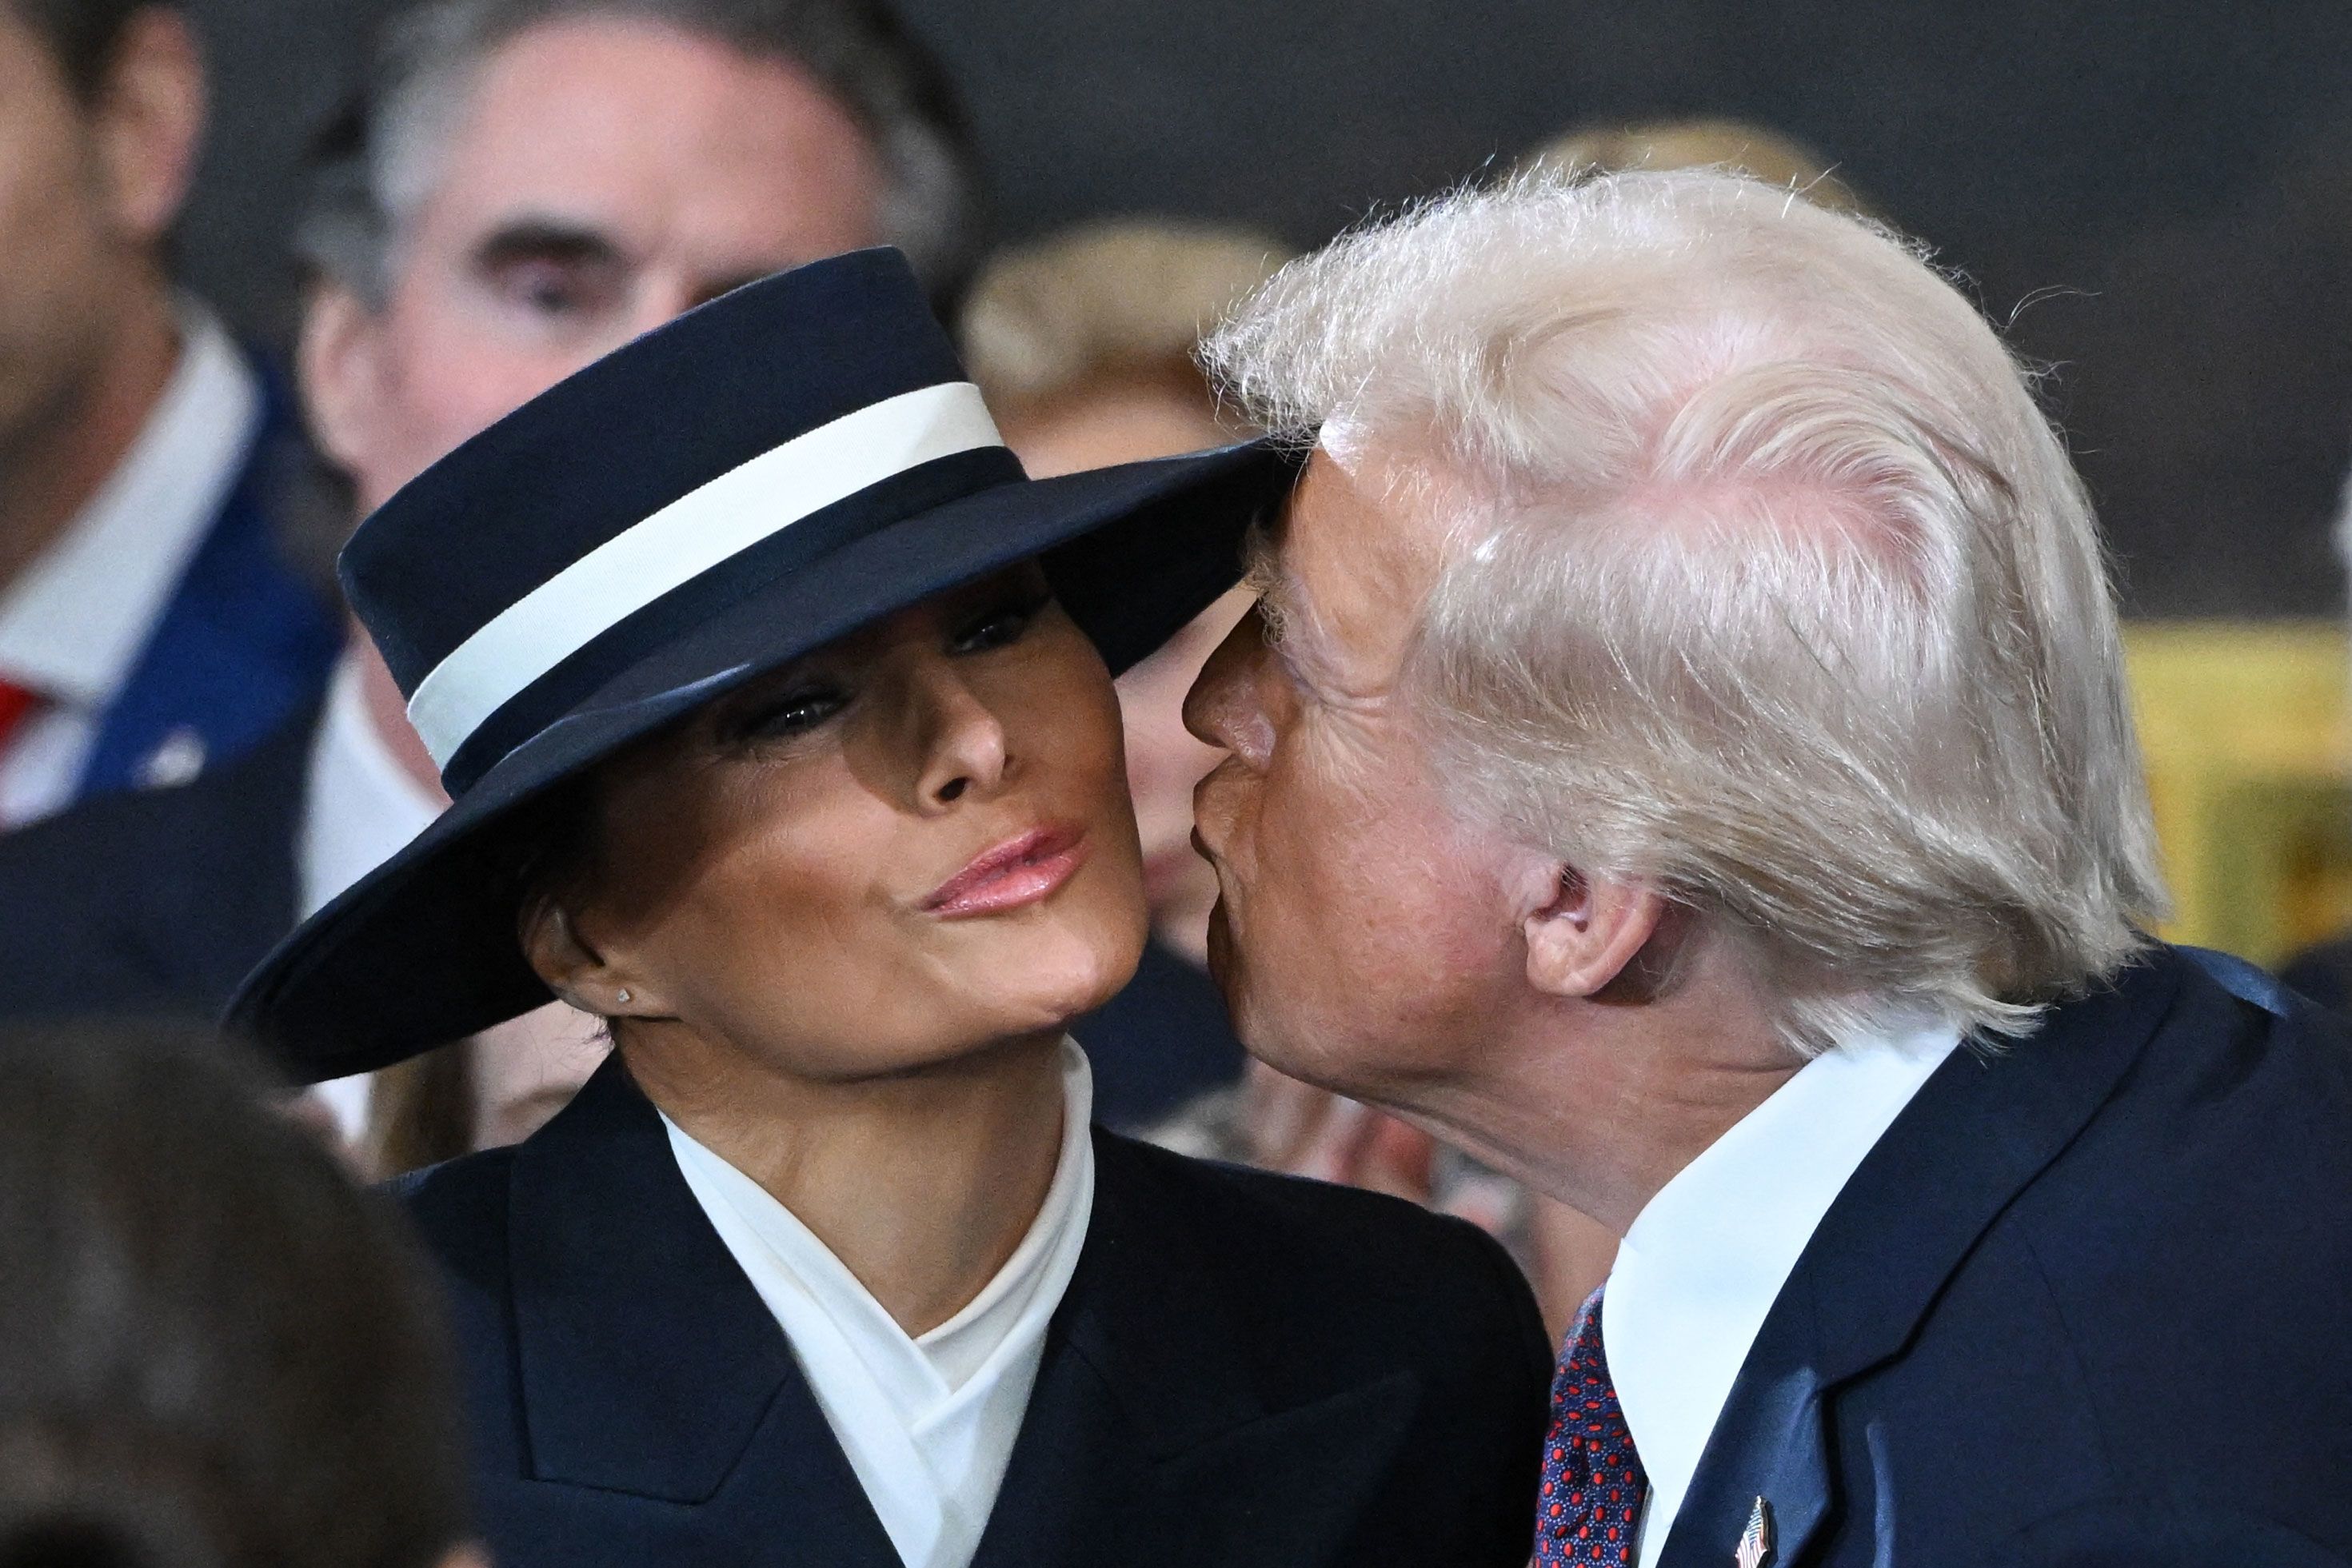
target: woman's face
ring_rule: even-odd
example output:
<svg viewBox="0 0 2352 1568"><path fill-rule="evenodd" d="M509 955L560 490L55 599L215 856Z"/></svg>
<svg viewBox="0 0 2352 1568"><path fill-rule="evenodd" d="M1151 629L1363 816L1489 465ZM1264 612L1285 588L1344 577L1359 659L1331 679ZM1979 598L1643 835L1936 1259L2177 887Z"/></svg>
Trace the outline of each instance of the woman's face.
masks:
<svg viewBox="0 0 2352 1568"><path fill-rule="evenodd" d="M1053 1030L1114 996L1136 967L1146 931L1138 839L1124 785L1119 714L1105 665L1030 565L921 602L717 701L675 734L612 763L600 779L592 851L562 908L578 946L593 956L597 984L637 1045L682 1030L793 1074L831 1081L919 1069L1013 1036Z"/></svg>

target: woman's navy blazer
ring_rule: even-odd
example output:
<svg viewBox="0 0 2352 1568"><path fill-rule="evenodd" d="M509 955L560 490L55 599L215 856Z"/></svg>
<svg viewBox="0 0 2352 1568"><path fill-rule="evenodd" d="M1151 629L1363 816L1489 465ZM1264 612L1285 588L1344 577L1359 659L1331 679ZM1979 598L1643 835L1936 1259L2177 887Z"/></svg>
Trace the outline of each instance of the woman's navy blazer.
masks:
<svg viewBox="0 0 2352 1568"><path fill-rule="evenodd" d="M1081 1262L1053 1323L1034 1392L975 1568L1129 1565L1522 1565L1528 1560L1550 1347L1528 1289L1500 1248L1473 1228L1373 1194L1189 1160L1096 1130L1096 1199ZM475 1439L479 1523L500 1568L664 1563L891 1568L899 1562L797 1367L785 1338L683 1183L657 1115L614 1058L550 1126L519 1148L466 1158L410 1179L400 1189L448 1278Z"/></svg>

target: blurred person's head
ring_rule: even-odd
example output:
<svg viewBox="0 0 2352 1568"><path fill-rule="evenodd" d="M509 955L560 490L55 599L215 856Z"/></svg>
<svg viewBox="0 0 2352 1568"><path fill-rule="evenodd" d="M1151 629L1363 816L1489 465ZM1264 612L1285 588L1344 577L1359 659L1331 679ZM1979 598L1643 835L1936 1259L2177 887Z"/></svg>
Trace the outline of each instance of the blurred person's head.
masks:
<svg viewBox="0 0 2352 1568"><path fill-rule="evenodd" d="M1201 337L1291 254L1276 242L1244 233L1144 220L1087 227L1007 252L976 281L962 323L967 362L1028 473L1040 477L1202 449L1255 434L1221 406L1196 357ZM1158 934L1167 945L1204 963L1208 913L1217 895L1214 875L1191 846L1192 789L1218 756L1182 727L1181 702L1202 664L1244 612L1250 596L1237 588L1118 681L1128 774L1141 834L1147 889Z"/></svg>
<svg viewBox="0 0 2352 1568"><path fill-rule="evenodd" d="M313 1139L267 1104L268 1085L218 1042L117 1025L37 1031L0 1042L0 1563L204 1568L265 1563L289 1568L424 1568L467 1562L462 1437L439 1315L422 1256L383 1199L357 1189Z"/></svg>
<svg viewBox="0 0 2352 1568"><path fill-rule="evenodd" d="M1519 162L1521 172L1539 171L1573 179L1608 173L1711 168L1738 173L1780 189L1796 192L1818 206L1862 216L1871 215L1868 206L1814 150L1779 131L1729 119L1703 118L1580 128L1539 146Z"/></svg>
<svg viewBox="0 0 2352 1568"><path fill-rule="evenodd" d="M668 318L753 278L836 252L884 243L905 248L937 295L951 295L971 264L980 217L975 170L961 115L933 59L876 0L422 0L388 29L345 146L330 149L299 239L316 277L301 353L305 392L323 446L355 480L362 509L372 509L436 458L562 377Z"/></svg>
<svg viewBox="0 0 2352 1568"><path fill-rule="evenodd" d="M187 191L204 126L205 80L201 57L185 22L173 7L129 0L0 0L0 519L62 526L121 459L168 377L175 350L164 242Z"/></svg>
<svg viewBox="0 0 2352 1568"><path fill-rule="evenodd" d="M1672 1102L1678 1087L1786 1071L1840 1039L1918 1021L2011 1034L2125 963L2163 898L2125 689L2116 613L2089 504L2023 373L1960 293L1885 231L1743 179L1687 172L1523 180L1442 200L1286 268L1213 340L1213 361L1267 428L1318 444L1295 500L1257 564L1268 597L1210 662L1188 714L1230 752L1198 793L1199 828L1222 880L1211 951L1247 1043L1278 1068L1427 1116L1591 1212L1630 1219L1620 1193L1581 1187L1627 1106Z"/></svg>

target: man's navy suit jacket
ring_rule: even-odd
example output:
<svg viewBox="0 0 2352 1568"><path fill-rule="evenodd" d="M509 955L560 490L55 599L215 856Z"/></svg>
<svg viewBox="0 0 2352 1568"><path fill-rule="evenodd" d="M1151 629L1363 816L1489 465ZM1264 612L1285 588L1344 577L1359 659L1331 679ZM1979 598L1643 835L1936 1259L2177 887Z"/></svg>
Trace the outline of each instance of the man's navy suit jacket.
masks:
<svg viewBox="0 0 2352 1568"><path fill-rule="evenodd" d="M1759 1499L1770 1513L1774 1568L1805 1565L2157 1564L2326 1563L2352 1554L2352 1040L2338 1023L2238 959L2158 947L2105 990L2057 1009L2032 1038L1991 1052L1966 1046L1938 1070L1865 1160L1817 1229L1759 1333L1665 1542L1663 1568L1730 1568Z"/></svg>
<svg viewBox="0 0 2352 1568"><path fill-rule="evenodd" d="M325 593L302 579L286 557L283 515L307 455L283 385L263 366L261 422L232 488L186 566L117 695L99 718L98 735L75 791L79 800L144 787L160 752L193 742L205 767L215 767L243 756L286 723L321 686L343 640L341 615Z"/></svg>
<svg viewBox="0 0 2352 1568"><path fill-rule="evenodd" d="M1499 1247L1470 1227L1376 1195L1188 1160L1096 1130L1096 1200L1079 1267L1052 1324L1034 1392L975 1568L1523 1566L1529 1552L1551 1354L1529 1291ZM446 1277L468 1392L483 1534L500 1568L667 1564L891 1568L898 1562L774 1321L683 1183L657 1116L614 1059L548 1127L517 1149L474 1155L409 1179L401 1191Z"/></svg>
<svg viewBox="0 0 2352 1568"><path fill-rule="evenodd" d="M315 700L244 758L208 769L188 785L107 795L0 838L0 1019L37 1019L137 1015L215 1023L240 980L295 926L299 897L297 844L319 707Z"/></svg>

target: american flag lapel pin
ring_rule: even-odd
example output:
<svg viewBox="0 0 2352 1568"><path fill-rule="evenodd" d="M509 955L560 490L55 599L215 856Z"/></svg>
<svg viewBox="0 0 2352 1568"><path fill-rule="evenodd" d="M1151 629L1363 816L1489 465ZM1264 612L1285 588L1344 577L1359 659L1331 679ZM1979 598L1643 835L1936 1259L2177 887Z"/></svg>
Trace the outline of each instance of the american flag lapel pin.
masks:
<svg viewBox="0 0 2352 1568"><path fill-rule="evenodd" d="M1764 1497L1757 1496L1749 1518L1740 1538L1735 1556L1736 1568L1767 1568L1772 1558L1773 1540L1770 1506Z"/></svg>

